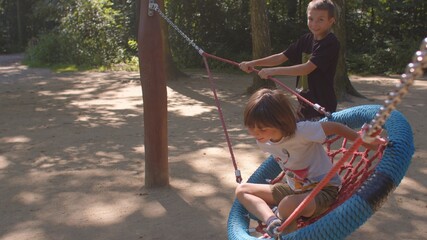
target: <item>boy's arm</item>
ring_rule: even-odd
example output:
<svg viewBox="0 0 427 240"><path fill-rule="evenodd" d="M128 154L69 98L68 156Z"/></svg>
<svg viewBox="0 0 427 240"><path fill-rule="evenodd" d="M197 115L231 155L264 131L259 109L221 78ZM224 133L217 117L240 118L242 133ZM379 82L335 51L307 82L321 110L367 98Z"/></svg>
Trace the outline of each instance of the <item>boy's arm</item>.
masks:
<svg viewBox="0 0 427 240"><path fill-rule="evenodd" d="M321 122L321 125L324 131L326 136L331 135L338 135L343 137L346 138L351 141L355 141L359 136L357 132L343 124L335 122ZM383 145L387 143L387 141L377 136L375 140L371 143L365 143L365 142L361 145L372 150L376 150L378 146L379 145Z"/></svg>
<svg viewBox="0 0 427 240"><path fill-rule="evenodd" d="M282 53L277 53L279 54L274 54L270 56L250 61L244 61L239 64L240 69L246 72L252 72L254 67L259 66L276 66L283 63L287 61L289 59Z"/></svg>
<svg viewBox="0 0 427 240"><path fill-rule="evenodd" d="M310 61L307 61L306 63L283 67L265 68L261 69L259 73L258 74L261 78L265 79L269 77L270 76L281 75L294 76L298 76L307 75L313 71L318 67Z"/></svg>

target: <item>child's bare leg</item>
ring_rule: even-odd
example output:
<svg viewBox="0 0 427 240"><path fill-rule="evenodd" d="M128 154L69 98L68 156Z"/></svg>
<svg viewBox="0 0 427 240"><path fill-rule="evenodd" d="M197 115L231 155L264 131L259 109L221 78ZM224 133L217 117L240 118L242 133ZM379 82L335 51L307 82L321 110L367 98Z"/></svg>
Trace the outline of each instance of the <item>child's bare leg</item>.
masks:
<svg viewBox="0 0 427 240"><path fill-rule="evenodd" d="M283 233L288 234L297 230L297 221L293 220L295 221L293 221L284 229Z"/></svg>
<svg viewBox="0 0 427 240"><path fill-rule="evenodd" d="M274 204L274 201L271 190L271 185L267 184L258 184L245 183L237 186L235 194L237 198L242 205L252 214L265 223L266 223L269 218L275 215L269 206Z"/></svg>
<svg viewBox="0 0 427 240"><path fill-rule="evenodd" d="M303 194L291 195L287 196L279 203L278 208L278 215L282 220L286 220L294 211L305 198L309 193L305 193ZM302 216L307 217L311 217L314 213L316 209L316 205L315 200L312 200L302 211L300 214L298 214L294 221L289 225L285 228L284 232L287 233L297 230L297 219Z"/></svg>

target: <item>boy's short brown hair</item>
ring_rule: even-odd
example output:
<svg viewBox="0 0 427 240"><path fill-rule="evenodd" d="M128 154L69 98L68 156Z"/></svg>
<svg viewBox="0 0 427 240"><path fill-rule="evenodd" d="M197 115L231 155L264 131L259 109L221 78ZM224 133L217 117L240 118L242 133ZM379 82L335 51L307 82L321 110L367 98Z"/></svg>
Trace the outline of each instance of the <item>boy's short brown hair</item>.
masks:
<svg viewBox="0 0 427 240"><path fill-rule="evenodd" d="M328 14L329 18L335 18L335 7L334 3L330 0L313 0L308 4L307 11L307 12L314 9L315 10L324 10L328 11Z"/></svg>

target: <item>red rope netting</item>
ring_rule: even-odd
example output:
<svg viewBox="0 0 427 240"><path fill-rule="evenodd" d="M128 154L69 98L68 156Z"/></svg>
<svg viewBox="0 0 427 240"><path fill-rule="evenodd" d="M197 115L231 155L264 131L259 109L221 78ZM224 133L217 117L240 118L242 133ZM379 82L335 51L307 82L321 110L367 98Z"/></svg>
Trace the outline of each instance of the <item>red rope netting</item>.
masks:
<svg viewBox="0 0 427 240"><path fill-rule="evenodd" d="M315 222L323 216L327 214L350 198L354 193L372 173L382 158L383 152L386 146L381 144L375 151L367 149L361 146L357 151L353 151L352 157L343 164L338 171L342 181L342 184L336 202L330 206L329 209L319 216L308 219L302 217L298 219L298 228L301 228ZM345 138L338 136L334 136L325 141L323 144L332 163L336 163L340 158L350 150L348 146L352 144ZM263 229L266 227L262 222L258 221L258 226L253 230L265 234ZM286 173L283 172L269 183L273 184L282 180Z"/></svg>
<svg viewBox="0 0 427 240"><path fill-rule="evenodd" d="M381 144L375 151L360 147L359 150L353 152L352 157L340 167L338 173L341 177L342 183L337 200L324 214L332 210L341 204L353 195L353 194L372 173L382 158L383 152L386 146ZM339 159L348 151L348 146L347 148L348 140L337 136L326 141L324 145L331 160L334 164ZM339 144L341 139L341 147L337 148L333 147Z"/></svg>
<svg viewBox="0 0 427 240"><path fill-rule="evenodd" d="M318 217L309 219L300 218L298 226L300 228L305 226L314 222L334 209L351 197L354 193L372 173L382 158L383 152L386 146L380 145L375 151L367 149L361 146L358 150L353 151L351 158L341 165L340 169L338 171L342 181L342 185L339 191L338 197L334 204L332 204L328 210ZM349 150L349 146L353 145L347 139L339 136L334 136L325 141L323 145L332 163L335 163L343 157ZM283 171L278 177L271 181L271 185L282 180L285 174ZM256 229L263 229L259 225Z"/></svg>

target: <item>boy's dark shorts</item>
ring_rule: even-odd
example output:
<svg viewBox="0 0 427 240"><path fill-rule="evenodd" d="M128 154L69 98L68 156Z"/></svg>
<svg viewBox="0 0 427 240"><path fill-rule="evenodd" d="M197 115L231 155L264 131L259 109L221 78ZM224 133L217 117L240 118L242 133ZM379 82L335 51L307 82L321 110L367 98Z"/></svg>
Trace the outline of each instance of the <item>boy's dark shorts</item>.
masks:
<svg viewBox="0 0 427 240"><path fill-rule="evenodd" d="M310 218L315 217L321 214L329 208L329 206L335 202L338 195L338 191L339 191L338 187L334 186L326 186L315 196L316 209L314 213ZM277 206L283 198L287 196L292 195L300 194L309 192L310 191L297 192L293 191L287 184L283 183L277 183L271 186L273 197Z"/></svg>

